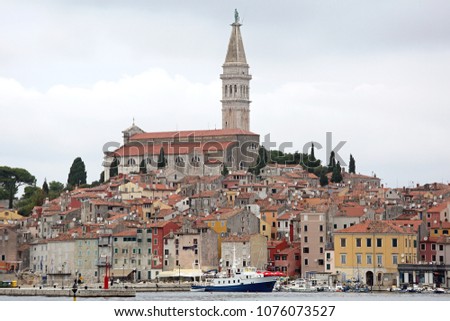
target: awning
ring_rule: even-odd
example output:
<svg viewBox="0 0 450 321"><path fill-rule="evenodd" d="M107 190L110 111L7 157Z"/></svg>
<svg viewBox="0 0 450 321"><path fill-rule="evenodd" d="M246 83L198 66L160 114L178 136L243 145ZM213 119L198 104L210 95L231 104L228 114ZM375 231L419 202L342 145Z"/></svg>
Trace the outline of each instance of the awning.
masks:
<svg viewBox="0 0 450 321"><path fill-rule="evenodd" d="M132 273L134 269L126 268L115 268L110 270L110 276L118 278L130 276L129 275Z"/></svg>
<svg viewBox="0 0 450 321"><path fill-rule="evenodd" d="M202 270L198 269L183 269L177 270L179 269L175 269L171 271L164 271L159 273L158 276L160 278L176 278L180 276L181 277L199 277L203 275L204 273Z"/></svg>

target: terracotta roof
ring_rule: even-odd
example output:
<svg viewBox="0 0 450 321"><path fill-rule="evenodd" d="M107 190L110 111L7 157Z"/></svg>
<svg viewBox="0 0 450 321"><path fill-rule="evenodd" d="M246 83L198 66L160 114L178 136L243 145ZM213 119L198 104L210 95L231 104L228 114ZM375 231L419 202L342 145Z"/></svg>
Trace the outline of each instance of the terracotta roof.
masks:
<svg viewBox="0 0 450 321"><path fill-rule="evenodd" d="M428 209L427 212L430 213L436 212L440 212L446 209L447 207L447 202L442 202L444 203L441 203L433 207Z"/></svg>
<svg viewBox="0 0 450 321"><path fill-rule="evenodd" d="M126 230L116 233L113 234L114 237L124 237L137 236L137 229L130 229Z"/></svg>
<svg viewBox="0 0 450 321"><path fill-rule="evenodd" d="M413 229L407 226L401 227L392 221L385 221L381 220L379 221L367 220L365 221L354 225L347 228L336 231L334 233L361 233L365 234L368 233L389 234L393 233L408 234L413 233Z"/></svg>
<svg viewBox="0 0 450 321"><path fill-rule="evenodd" d="M217 130L192 130L182 131L160 132L152 132L136 134L131 137L131 140L135 141L139 140L162 139L167 138L172 140L177 137L181 138L185 138L206 137L218 136L239 135L243 135L260 136L252 132L239 129L219 129Z"/></svg>
<svg viewBox="0 0 450 321"><path fill-rule="evenodd" d="M365 208L364 206L356 205L357 204L353 205L354 204L346 206L346 205L341 206L340 209L343 214L343 216L354 217L360 217L364 215L365 214L364 210Z"/></svg>

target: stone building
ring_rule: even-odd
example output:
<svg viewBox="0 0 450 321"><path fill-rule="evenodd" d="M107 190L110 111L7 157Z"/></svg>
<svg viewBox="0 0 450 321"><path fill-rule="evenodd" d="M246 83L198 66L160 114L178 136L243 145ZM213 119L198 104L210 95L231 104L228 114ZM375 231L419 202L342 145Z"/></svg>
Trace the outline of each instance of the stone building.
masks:
<svg viewBox="0 0 450 321"><path fill-rule="evenodd" d="M263 270L267 268L268 258L267 240L262 234L251 234L249 235L242 235L240 236L234 235L224 238L222 242L221 266L223 270L233 267L233 261L239 271L246 267L255 267L258 269Z"/></svg>
<svg viewBox="0 0 450 321"><path fill-rule="evenodd" d="M246 170L256 162L257 158L260 135L250 132L250 89L249 84L251 77L244 50L240 29L241 24L237 15L233 24L222 74L219 76L222 80L222 129L161 132L146 132L134 124L123 132L124 145L113 151L106 151L103 164L105 181L110 178L110 168L117 166L119 174L139 173L144 167L146 171L155 170L162 167L163 162L165 167L174 169L184 175L219 175L225 166L231 170Z"/></svg>

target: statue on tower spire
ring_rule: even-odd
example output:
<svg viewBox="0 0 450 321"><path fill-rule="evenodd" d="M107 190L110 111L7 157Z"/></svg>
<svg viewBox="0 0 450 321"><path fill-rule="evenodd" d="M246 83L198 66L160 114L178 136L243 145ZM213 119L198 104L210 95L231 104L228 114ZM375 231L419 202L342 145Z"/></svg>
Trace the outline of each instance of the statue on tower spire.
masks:
<svg viewBox="0 0 450 321"><path fill-rule="evenodd" d="M237 25L240 21L238 20L240 20L238 11L236 10L238 9L235 9L235 13L234 14L235 18L235 22Z"/></svg>

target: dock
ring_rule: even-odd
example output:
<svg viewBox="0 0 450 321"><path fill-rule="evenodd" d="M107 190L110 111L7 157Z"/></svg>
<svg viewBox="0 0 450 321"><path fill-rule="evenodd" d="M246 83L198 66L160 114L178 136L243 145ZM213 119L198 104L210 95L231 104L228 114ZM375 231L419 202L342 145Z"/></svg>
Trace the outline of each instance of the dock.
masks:
<svg viewBox="0 0 450 321"><path fill-rule="evenodd" d="M0 296L35 296L58 297L73 297L74 295L71 288L67 288L63 289L59 288L41 288L37 287L31 288L24 288L0 288ZM89 289L79 288L76 294L77 297L82 297L86 298L93 297L136 297L136 291L131 288L121 288L104 290L102 289Z"/></svg>

